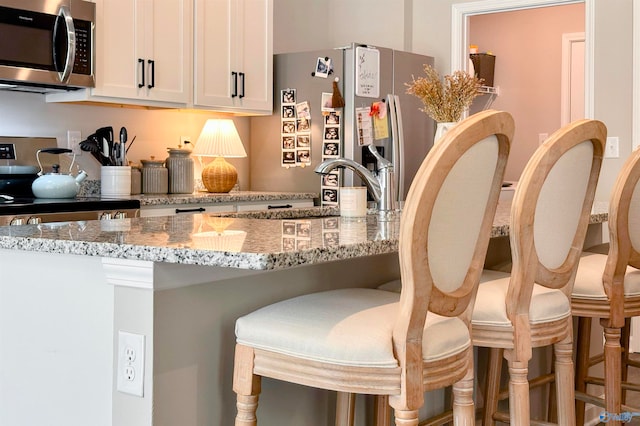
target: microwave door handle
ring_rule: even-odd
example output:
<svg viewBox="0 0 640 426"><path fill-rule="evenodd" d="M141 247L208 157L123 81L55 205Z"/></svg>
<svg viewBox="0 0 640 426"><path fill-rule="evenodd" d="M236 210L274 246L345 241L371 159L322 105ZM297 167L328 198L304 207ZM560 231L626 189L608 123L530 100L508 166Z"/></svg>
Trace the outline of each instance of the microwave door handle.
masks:
<svg viewBox="0 0 640 426"><path fill-rule="evenodd" d="M67 6L61 6L59 10L58 16L64 20L66 30L67 42L67 49L65 61L62 71L58 71L59 80L63 83L67 83L70 77L75 62L76 44L75 26L74 25L72 16L71 16ZM57 70L61 69L58 67L57 60L56 43L55 43L58 31L58 25L61 19L56 19L53 35L53 54L54 62Z"/></svg>

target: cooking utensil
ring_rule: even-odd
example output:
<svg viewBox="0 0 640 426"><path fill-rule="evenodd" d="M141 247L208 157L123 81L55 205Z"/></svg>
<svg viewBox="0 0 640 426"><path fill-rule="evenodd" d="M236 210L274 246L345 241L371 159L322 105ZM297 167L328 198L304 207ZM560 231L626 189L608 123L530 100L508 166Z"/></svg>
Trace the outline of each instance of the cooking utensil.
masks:
<svg viewBox="0 0 640 426"><path fill-rule="evenodd" d="M131 143L126 147L125 153L127 154L129 150L135 141L137 136L134 136L132 140L131 139Z"/></svg>
<svg viewBox="0 0 640 426"><path fill-rule="evenodd" d="M11 165L7 166L0 166L0 194L9 196L28 197L32 197L33 195L31 189L33 181L38 177L37 173L38 169L36 166L24 165Z"/></svg>
<svg viewBox="0 0 640 426"><path fill-rule="evenodd" d="M120 132L120 150L119 154L120 154L118 158L120 165L126 165L126 149L127 135L127 131L125 127L121 127Z"/></svg>
<svg viewBox="0 0 640 426"><path fill-rule="evenodd" d="M101 151L101 147L98 142L94 133L85 140L81 142L80 141L80 146L81 150L93 153L99 152Z"/></svg>
<svg viewBox="0 0 640 426"><path fill-rule="evenodd" d="M119 141L114 141L113 146L111 153L111 165L116 166L120 166L120 151L121 147Z"/></svg>
<svg viewBox="0 0 640 426"><path fill-rule="evenodd" d="M53 164L53 173L43 174L43 168L40 159L40 153L59 154L68 153L72 153L72 150L64 148L45 148L37 151L36 155L40 170L38 173L39 177L33 181L32 188L33 194L39 198L73 198L77 195L79 188L81 182L85 180L88 176L86 172L81 171L75 177L70 174L61 174L59 171L59 164ZM68 171L70 172L75 161L75 153Z"/></svg>
<svg viewBox="0 0 640 426"><path fill-rule="evenodd" d="M103 165L115 165L114 159L112 156L113 150L114 136L113 129L111 126L99 128L95 133L98 145L101 149L102 155L107 159Z"/></svg>

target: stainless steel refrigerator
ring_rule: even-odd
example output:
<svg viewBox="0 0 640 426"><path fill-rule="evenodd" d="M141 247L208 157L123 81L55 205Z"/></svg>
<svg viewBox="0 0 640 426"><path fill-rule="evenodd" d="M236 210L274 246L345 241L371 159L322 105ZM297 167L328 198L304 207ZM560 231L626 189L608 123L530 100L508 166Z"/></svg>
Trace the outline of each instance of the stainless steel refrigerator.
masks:
<svg viewBox="0 0 640 426"><path fill-rule="evenodd" d="M373 143L385 158L393 162L397 178L399 201L404 199L417 170L433 144L434 123L421 109L423 104L414 96L406 94L406 83L411 82L413 76L422 76L424 64L434 65L433 57L355 43L343 48L274 55L274 115L251 118L251 190L301 191L319 192L321 179L312 169L323 160L324 118L321 106L324 93L331 93L334 79L339 78L338 85L346 105L341 109L340 138L341 156L352 159L371 169L375 166L367 148L359 145L356 110L381 101L387 110L386 114L388 137L374 139ZM282 115L282 90L295 89L297 103L308 102L311 116L311 163L305 167L283 167L281 145ZM374 75L377 71L375 90L361 97L355 93L362 93L362 75L367 73L359 65L358 53L364 50L374 53L378 62L371 70ZM325 79L316 75L319 58L330 60L332 71ZM340 186L362 185L360 180L349 170L344 170Z"/></svg>

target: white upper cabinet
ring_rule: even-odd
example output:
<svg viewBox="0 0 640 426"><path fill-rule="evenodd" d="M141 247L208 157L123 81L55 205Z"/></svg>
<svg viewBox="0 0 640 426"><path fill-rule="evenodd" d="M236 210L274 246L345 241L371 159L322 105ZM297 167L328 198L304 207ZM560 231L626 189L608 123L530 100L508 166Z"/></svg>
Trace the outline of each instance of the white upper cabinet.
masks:
<svg viewBox="0 0 640 426"><path fill-rule="evenodd" d="M48 96L47 101L82 100L102 102L119 102L139 105L184 107L191 101L192 83L192 52L193 0L95 0L96 6L96 88L78 93L59 94Z"/></svg>
<svg viewBox="0 0 640 426"><path fill-rule="evenodd" d="M194 89L194 106L200 108L208 108L234 112L265 114L271 114L273 106L273 0L195 0Z"/></svg>
<svg viewBox="0 0 640 426"><path fill-rule="evenodd" d="M47 102L87 101L173 108L194 108L245 114L271 114L273 106L273 0L94 0L96 7L96 88L48 95Z"/></svg>
<svg viewBox="0 0 640 426"><path fill-rule="evenodd" d="M191 50L192 0L98 0L97 5L97 48L100 60L97 65L95 95L157 101L173 102L186 104L190 98L191 76Z"/></svg>

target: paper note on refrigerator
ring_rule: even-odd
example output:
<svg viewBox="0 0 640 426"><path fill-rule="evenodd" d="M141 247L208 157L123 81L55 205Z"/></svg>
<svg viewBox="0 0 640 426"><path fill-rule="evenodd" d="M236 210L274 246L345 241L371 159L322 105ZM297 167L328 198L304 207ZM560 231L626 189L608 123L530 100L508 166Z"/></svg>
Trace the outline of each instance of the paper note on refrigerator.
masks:
<svg viewBox="0 0 640 426"><path fill-rule="evenodd" d="M359 46L356 49L355 95L365 97L378 98L380 90L380 53L377 49Z"/></svg>
<svg viewBox="0 0 640 426"><path fill-rule="evenodd" d="M377 116L373 116L374 139L379 140L388 138L389 136L388 122L386 118L381 118Z"/></svg>
<svg viewBox="0 0 640 426"><path fill-rule="evenodd" d="M358 138L358 144L361 146L371 145L373 142L373 132L372 123L370 115L370 107L365 107L361 108L356 108L356 122Z"/></svg>

